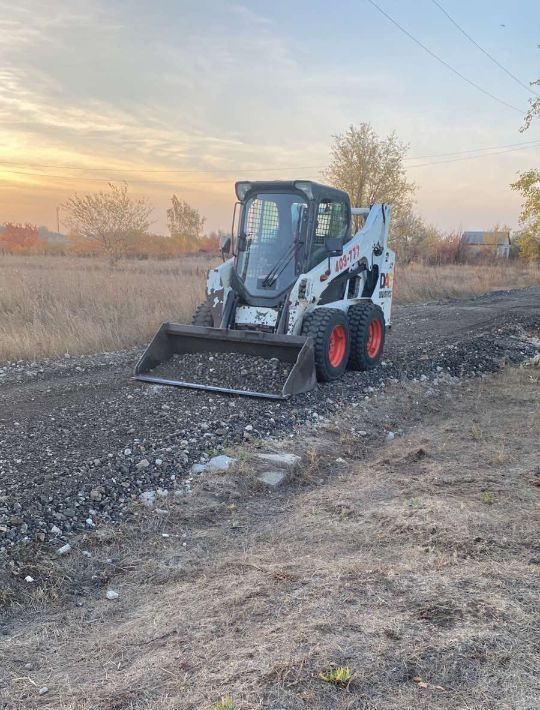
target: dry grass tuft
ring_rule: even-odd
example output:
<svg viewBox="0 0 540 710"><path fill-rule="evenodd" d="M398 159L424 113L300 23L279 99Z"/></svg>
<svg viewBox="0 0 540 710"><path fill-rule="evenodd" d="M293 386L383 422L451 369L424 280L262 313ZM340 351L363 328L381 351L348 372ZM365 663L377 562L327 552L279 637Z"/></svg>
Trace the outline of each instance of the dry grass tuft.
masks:
<svg viewBox="0 0 540 710"><path fill-rule="evenodd" d="M223 696L219 701L211 706L210 710L235 710L235 706L233 700L230 696Z"/></svg>
<svg viewBox="0 0 540 710"><path fill-rule="evenodd" d="M147 343L162 322L168 320L189 322L196 305L203 299L206 272L217 260L204 256L168 260L123 261L114 269L98 258L23 256L0 256L0 361L62 356L67 352L74 355L114 350ZM414 264L406 267L398 267L396 279L396 301L404 303L467 297L499 289L522 287L540 282L540 269L510 262L498 265L432 267Z"/></svg>

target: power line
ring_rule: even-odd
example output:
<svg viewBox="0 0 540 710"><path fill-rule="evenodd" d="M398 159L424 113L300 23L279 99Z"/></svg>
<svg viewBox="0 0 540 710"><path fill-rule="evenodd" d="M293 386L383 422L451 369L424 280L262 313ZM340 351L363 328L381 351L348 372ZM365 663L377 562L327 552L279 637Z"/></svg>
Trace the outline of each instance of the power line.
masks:
<svg viewBox="0 0 540 710"><path fill-rule="evenodd" d="M498 150L508 148L512 148L521 149L521 147L534 146L538 143L538 139L534 139L536 140L499 146L495 146L465 150L439 154L406 157L405 160L416 160L456 156L474 152L480 152ZM470 157L476 157L475 155Z"/></svg>
<svg viewBox="0 0 540 710"><path fill-rule="evenodd" d="M533 95L539 98L539 95L517 77L477 42L476 42L472 36L468 34L437 0L431 0L458 30L473 44L481 51L496 65L518 84Z"/></svg>
<svg viewBox="0 0 540 710"><path fill-rule="evenodd" d="M108 171L112 174L120 172L143 174L171 173L176 174L195 174L206 173L210 174L221 173L239 173L254 172L259 173L269 171L282 171L321 170L328 166L323 165L301 166L285 166L273 168L254 168L241 170L235 169L197 170L158 169L116 168L99 167L95 168L87 168L76 166L36 163L20 163L13 161L0 161L0 165L12 165L20 170L5 169L4 172L27 175L38 175L42 174L25 172L26 168L53 168L73 170L88 170L94 172L103 172ZM409 156L405 157L404 161L427 160L434 158L458 156L470 153L490 151L511 148L518 148L530 146L534 146L539 142L536 140L498 146L468 149L460 151L427 155ZM52 176L51 177L83 179L110 182L110 178L94 178L82 176L81 177L68 175Z"/></svg>
<svg viewBox="0 0 540 710"><path fill-rule="evenodd" d="M482 155L472 155L444 160L427 162L415 165L411 165L407 166L407 169L411 169L428 166L456 162L473 159L489 157L506 153L518 151L523 149L523 147L519 148L511 148L507 150L502 150L496 151L489 153L485 153ZM540 141L534 146L536 147L540 147Z"/></svg>
<svg viewBox="0 0 540 710"><path fill-rule="evenodd" d="M49 168L75 170L84 170L94 172L100 172L107 170L113 173L125 172L130 173L183 173L187 174L202 173L229 173L234 171L231 169L214 169L210 170L200 169L156 169L120 168L98 167L96 168L54 164L32 163L20 163L13 161L8 161L0 160L0 165L13 165L17 167L44 168ZM324 166L302 166L292 167L283 166L285 167L265 168L260 169L256 168L245 169L241 172L260 172L286 170L293 169L297 170L320 169Z"/></svg>
<svg viewBox="0 0 540 710"><path fill-rule="evenodd" d="M508 146L501 146L498 148L507 148L502 150L489 148L475 149L484 153L477 155L466 155L462 157L451 158L446 160L434 161L406 166L407 169L412 169L427 166L472 159L489 157L495 155L522 150L527 147L540 147L540 140L518 144L511 144ZM62 175L56 175L45 173L39 173L9 169L5 169L1 172L12 174L32 176L37 177L75 181L98 182L102 182L107 183L114 182L114 178L95 178L84 176ZM192 182L191 185L222 184L230 184L233 180L233 178L221 180L207 180ZM441 154L430 156L417 156L411 160L425 159L449 156L459 156L470 151L461 151L456 153ZM287 168L291 170L294 168Z"/></svg>
<svg viewBox="0 0 540 710"><path fill-rule="evenodd" d="M405 34L431 56L468 84L472 86L485 95L513 110L519 113L523 116L527 111L518 108L491 93L475 82L468 78L443 59L436 54L407 30L392 17L387 13L373 0L367 0L374 7L393 24L401 31Z"/></svg>

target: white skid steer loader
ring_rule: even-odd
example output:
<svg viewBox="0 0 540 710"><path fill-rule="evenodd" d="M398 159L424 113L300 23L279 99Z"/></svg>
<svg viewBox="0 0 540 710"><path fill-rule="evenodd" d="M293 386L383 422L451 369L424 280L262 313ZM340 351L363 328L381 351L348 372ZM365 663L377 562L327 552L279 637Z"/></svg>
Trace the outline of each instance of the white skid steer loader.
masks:
<svg viewBox="0 0 540 710"><path fill-rule="evenodd" d="M365 371L373 368L381 361L386 331L390 325L395 254L387 247L391 213L389 204L375 204L370 207L351 208L348 193L311 181L236 182L237 201L234 212L232 234L222 245L222 254L232 256L208 273L206 300L196 309L191 326L164 323L135 368L135 379L159 384L280 399L311 390L317 381L332 381L342 376L346 368ZM280 395L162 378L152 374L152 370L174 355L200 352L235 353L273 358L293 364ZM352 235L353 216L363 216L364 225Z"/></svg>

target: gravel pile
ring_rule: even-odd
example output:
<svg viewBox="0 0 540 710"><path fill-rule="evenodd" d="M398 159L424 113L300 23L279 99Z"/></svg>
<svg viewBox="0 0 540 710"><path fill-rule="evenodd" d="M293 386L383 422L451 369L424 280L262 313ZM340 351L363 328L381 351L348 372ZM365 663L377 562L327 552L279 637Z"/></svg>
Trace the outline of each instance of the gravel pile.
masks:
<svg viewBox="0 0 540 710"><path fill-rule="evenodd" d="M152 374L163 378L179 380L202 384L219 386L247 391L255 391L276 394L280 394L292 366L275 358L270 359L233 353L210 353L176 355L153 370Z"/></svg>
<svg viewBox="0 0 540 710"><path fill-rule="evenodd" d="M462 376L475 376L497 370L505 361L520 362L534 355L538 348L526 333L538 334L540 323L540 298L533 295L529 312L508 308L506 322L498 310L490 323L484 312L464 306L459 314L454 307L430 306L397 309L396 326L390 333L383 365L368 373L347 372L338 382L317 385L313 391L286 401L261 400L137 383L129 380L138 353L133 351L29 364L13 363L2 365L0 384L0 558L16 556L19 543L45 542L54 552L69 542L73 533L92 530L101 523L123 520L143 493L150 490L158 508L160 499L184 495L190 491L193 464L204 463L229 446L250 438L269 439L291 434L299 426L313 426L346 407L362 405L392 381L404 379L427 380L437 393L437 385ZM236 355L226 381L228 386L245 368L244 385L258 372L240 366ZM269 379L279 390L284 374L279 366Z"/></svg>

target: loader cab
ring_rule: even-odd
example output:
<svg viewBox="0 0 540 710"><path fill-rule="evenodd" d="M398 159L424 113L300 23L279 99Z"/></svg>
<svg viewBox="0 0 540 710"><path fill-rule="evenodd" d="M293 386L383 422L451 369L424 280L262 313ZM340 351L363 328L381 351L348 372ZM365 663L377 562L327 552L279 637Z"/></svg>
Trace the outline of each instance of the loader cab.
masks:
<svg viewBox="0 0 540 710"><path fill-rule="evenodd" d="M236 192L240 207L236 239L235 259L233 273L234 285L249 305L279 305L301 273L308 271L327 257L330 240L341 245L350 238L350 204L348 196L345 192L309 181L273 181L269 182L236 183Z"/></svg>

